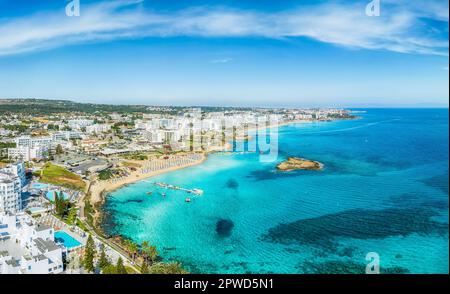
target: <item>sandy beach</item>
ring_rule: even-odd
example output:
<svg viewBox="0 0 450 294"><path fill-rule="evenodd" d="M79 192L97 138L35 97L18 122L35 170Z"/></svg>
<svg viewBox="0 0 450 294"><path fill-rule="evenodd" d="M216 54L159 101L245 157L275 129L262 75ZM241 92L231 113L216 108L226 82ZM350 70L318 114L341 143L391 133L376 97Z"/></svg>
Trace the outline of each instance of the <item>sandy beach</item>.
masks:
<svg viewBox="0 0 450 294"><path fill-rule="evenodd" d="M154 170L147 170L144 168L140 168L135 171L130 172L129 175L121 178L105 181L100 181L92 182L89 188L90 196L90 201L93 206L103 203L104 199L103 195L106 192L110 192L128 184L131 184L138 181L165 173L174 171L196 165L203 163L206 159L208 153L230 150L231 144L228 143L223 146L212 146L207 152L195 153L202 155L197 159L187 163ZM304 120L297 120L293 121L287 121L279 123L278 124L269 126L268 128L273 128L291 124L309 122ZM156 160L149 160L140 164L144 166L151 163L154 164ZM256 126L250 126L246 131L249 132L257 130ZM164 159L159 159L156 161L164 162Z"/></svg>
<svg viewBox="0 0 450 294"><path fill-rule="evenodd" d="M207 151L199 153L194 153L199 156L194 160L178 164L174 166L168 166L166 167L162 166L156 170L146 169L145 166L158 164L163 165L168 161L165 159L152 159L140 163L141 167L134 171L132 171L126 176L105 181L95 181L91 183L88 191L90 194L90 201L93 206L96 207L103 204L105 195L106 193L117 189L125 185L134 183L141 180L159 175L165 173L201 164L205 161L209 153L231 150L232 146L229 142L223 146L213 146ZM293 121L282 122L265 128L273 128L296 123L304 123L309 122L304 120L297 120ZM257 130L256 126L251 126L246 130L249 132ZM100 212L96 210L95 217L96 220L100 216ZM176 159L178 155L170 156L169 160Z"/></svg>
<svg viewBox="0 0 450 294"><path fill-rule="evenodd" d="M133 183L138 181L165 173L170 172L200 164L206 160L208 152L209 153L229 150L232 145L228 143L223 146L213 146L206 152L196 154L202 154L199 159L185 164L154 170L145 171L145 168L140 168L135 171L131 172L128 176L113 180L92 182L89 189L90 195L90 201L92 205L98 204L104 202L103 195L105 192L109 192L119 188L125 185ZM290 124L297 123L304 123L308 121L299 120L297 121L291 121L279 123L271 126L269 128L279 127ZM150 163L155 163L155 160L148 160L150 161L145 161L140 165L144 166ZM253 131L257 129L256 127L249 127L247 131ZM159 161L164 162L164 159L158 159Z"/></svg>
<svg viewBox="0 0 450 294"><path fill-rule="evenodd" d="M199 157L199 159L189 162L185 164L164 168L157 170L150 170L146 171L145 168L140 168L132 172L127 176L117 179L110 180L104 181L97 181L92 183L89 190L91 194L90 200L92 204L97 204L103 202L102 193L112 191L121 187L125 185L130 184L143 179L155 176L168 172L174 171L196 165L201 164L206 158L206 153L196 153ZM165 160L161 159L159 160L162 164ZM144 167L149 161L148 161L142 164ZM151 161L154 165L155 162L156 161Z"/></svg>
<svg viewBox="0 0 450 294"><path fill-rule="evenodd" d="M209 153L224 151L232 149L232 144L227 143L223 146L213 146L207 151L196 153L190 153L181 156L179 155L172 155L167 159L152 159L145 161L139 163L140 167L134 171L132 171L126 176L105 181L96 181L91 183L88 191L90 194L90 203L95 207L102 205L105 199L105 194L128 184L131 184L138 181L165 173L174 171L201 164L206 160ZM96 211L94 218L96 219L100 216L100 212Z"/></svg>

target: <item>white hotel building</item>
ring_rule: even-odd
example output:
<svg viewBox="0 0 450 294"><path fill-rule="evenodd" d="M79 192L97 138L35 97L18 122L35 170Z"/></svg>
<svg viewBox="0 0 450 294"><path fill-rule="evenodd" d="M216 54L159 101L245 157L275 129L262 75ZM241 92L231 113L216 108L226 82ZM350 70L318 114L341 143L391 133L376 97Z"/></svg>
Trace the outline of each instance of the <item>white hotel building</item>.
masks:
<svg viewBox="0 0 450 294"><path fill-rule="evenodd" d="M22 184L20 178L12 173L0 172L0 213L5 212L16 213L22 210L22 205L21 190Z"/></svg>
<svg viewBox="0 0 450 294"><path fill-rule="evenodd" d="M92 125L86 126L86 133L91 134L95 134L107 132L111 130L111 125L107 124L96 124Z"/></svg>
<svg viewBox="0 0 450 294"><path fill-rule="evenodd" d="M25 186L26 177L25 170L25 166L23 162L17 162L19 163L12 164L8 164L7 166L0 169L0 172L9 173L14 175L15 176L20 178L22 188L24 186Z"/></svg>
<svg viewBox="0 0 450 294"><path fill-rule="evenodd" d="M16 159L25 161L29 161L33 159L35 159L39 160L43 158L47 149L43 147L33 147L35 148L27 147L18 147L14 148L8 148L8 158L12 159Z"/></svg>
<svg viewBox="0 0 450 294"><path fill-rule="evenodd" d="M0 274L54 274L63 272L63 248L55 243L54 232L52 228L45 225L34 223L32 218L24 213L18 214L4 213L0 213Z"/></svg>
<svg viewBox="0 0 450 294"><path fill-rule="evenodd" d="M45 153L50 147L53 140L52 137L41 137L33 138L29 136L22 136L15 138L16 148L8 148L8 158L13 159L17 159L25 161L29 161L33 159L42 159Z"/></svg>
<svg viewBox="0 0 450 294"><path fill-rule="evenodd" d="M16 148L8 148L8 158L12 159L16 159L24 161L29 161L33 159L39 160L43 158L49 149L56 148L56 146L60 144L63 148L68 149L72 148L72 143L67 140L73 136L78 136L78 132L57 132L53 136L39 137L23 136L15 138Z"/></svg>

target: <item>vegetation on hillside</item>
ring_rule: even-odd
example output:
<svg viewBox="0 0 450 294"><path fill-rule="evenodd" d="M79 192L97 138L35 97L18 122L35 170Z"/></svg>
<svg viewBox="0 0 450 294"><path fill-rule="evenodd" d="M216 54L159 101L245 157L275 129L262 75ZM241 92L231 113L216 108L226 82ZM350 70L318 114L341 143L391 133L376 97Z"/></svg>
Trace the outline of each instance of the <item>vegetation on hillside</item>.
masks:
<svg viewBox="0 0 450 294"><path fill-rule="evenodd" d="M52 184L54 185L66 187L71 189L83 191L86 185L80 176L71 172L64 168L50 163L47 163L44 167L39 173L40 181Z"/></svg>
<svg viewBox="0 0 450 294"><path fill-rule="evenodd" d="M86 113L90 114L97 113L158 113L175 114L185 112L186 107L172 107L165 109L158 108L154 109L146 105L115 105L86 103L81 103L65 100L26 99L12 99L4 99L0 100L0 114L9 113L23 113L29 115L47 115L61 113ZM230 109L225 107L201 107L203 112L207 112L224 111ZM232 109L249 110L252 108L234 108Z"/></svg>
<svg viewBox="0 0 450 294"><path fill-rule="evenodd" d="M106 169L104 170L100 171L98 175L99 179L103 181L111 179L113 176L113 171L112 173L111 169Z"/></svg>

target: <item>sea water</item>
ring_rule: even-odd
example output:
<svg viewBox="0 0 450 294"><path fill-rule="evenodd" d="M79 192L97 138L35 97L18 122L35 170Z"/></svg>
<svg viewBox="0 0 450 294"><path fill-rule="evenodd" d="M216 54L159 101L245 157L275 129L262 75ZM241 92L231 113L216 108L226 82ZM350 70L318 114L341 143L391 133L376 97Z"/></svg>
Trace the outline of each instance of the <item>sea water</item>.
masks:
<svg viewBox="0 0 450 294"><path fill-rule="evenodd" d="M364 273L368 262L365 258L370 251L378 255L381 273L449 273L448 241L449 151L449 130L448 109L367 109L360 119L287 125L279 129L279 153L276 162L260 162L258 153L211 154L203 164L150 178L122 188L109 194L104 208L106 215L103 227L108 234L115 235L119 234L138 243L146 241L157 246L159 253L165 261L179 261L192 273ZM275 166L290 156L301 157L321 162L326 167L321 171L307 171L279 172ZM188 188L202 189L205 193L198 197L183 191L169 190L155 186L153 182L163 182ZM190 203L185 202L186 197L192 198Z"/></svg>

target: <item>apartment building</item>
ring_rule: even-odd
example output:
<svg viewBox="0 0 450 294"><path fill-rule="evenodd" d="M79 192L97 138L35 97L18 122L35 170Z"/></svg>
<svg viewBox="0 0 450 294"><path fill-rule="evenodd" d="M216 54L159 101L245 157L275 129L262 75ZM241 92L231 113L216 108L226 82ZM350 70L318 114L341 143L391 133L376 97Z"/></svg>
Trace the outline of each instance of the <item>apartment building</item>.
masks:
<svg viewBox="0 0 450 294"><path fill-rule="evenodd" d="M5 212L16 213L22 210L22 206L21 191L22 186L21 179L17 176L11 173L0 172L0 212Z"/></svg>
<svg viewBox="0 0 450 294"><path fill-rule="evenodd" d="M44 225L35 223L31 217L23 213L18 214L6 213L0 213L0 274L54 274L63 272L63 247L59 245L55 242L54 231L51 227Z"/></svg>

